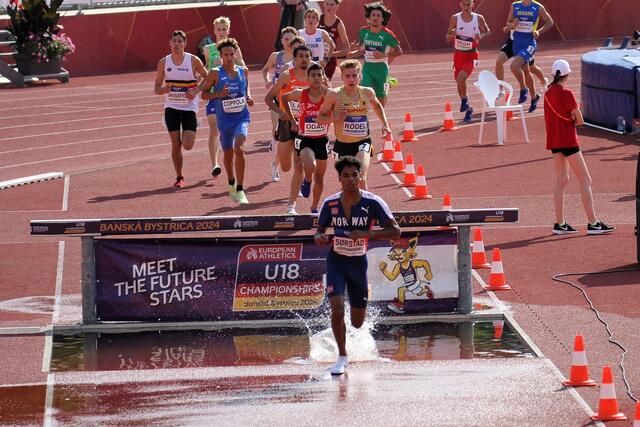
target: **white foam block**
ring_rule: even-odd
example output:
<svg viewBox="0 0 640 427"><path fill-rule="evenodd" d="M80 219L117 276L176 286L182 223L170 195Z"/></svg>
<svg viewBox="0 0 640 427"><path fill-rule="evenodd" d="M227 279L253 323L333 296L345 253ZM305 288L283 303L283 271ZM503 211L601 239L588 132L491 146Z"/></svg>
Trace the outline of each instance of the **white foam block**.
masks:
<svg viewBox="0 0 640 427"><path fill-rule="evenodd" d="M63 177L63 172L51 172L48 173L26 177L0 182L0 189L4 189L27 184L32 183L56 179Z"/></svg>

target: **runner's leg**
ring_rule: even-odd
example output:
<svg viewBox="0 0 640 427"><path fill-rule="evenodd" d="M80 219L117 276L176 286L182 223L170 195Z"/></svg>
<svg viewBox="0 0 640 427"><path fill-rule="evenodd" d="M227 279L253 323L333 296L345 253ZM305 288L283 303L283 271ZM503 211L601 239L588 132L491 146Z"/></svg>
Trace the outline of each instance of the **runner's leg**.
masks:
<svg viewBox="0 0 640 427"><path fill-rule="evenodd" d="M597 221L594 205L591 185L592 181L583 156L581 152L578 152L566 158L567 162L575 174L579 182L580 186L581 198L584 209L590 223Z"/></svg>
<svg viewBox="0 0 640 427"><path fill-rule="evenodd" d="M316 166L313 179L314 183L312 200L311 209L317 209L320 201L324 186L324 177L326 172L327 166L327 160L316 160Z"/></svg>
<svg viewBox="0 0 640 427"><path fill-rule="evenodd" d="M554 202L556 223L561 224L565 223L564 210L564 198L569 178L567 168L567 161L564 154L560 153L553 153L553 160L555 173Z"/></svg>

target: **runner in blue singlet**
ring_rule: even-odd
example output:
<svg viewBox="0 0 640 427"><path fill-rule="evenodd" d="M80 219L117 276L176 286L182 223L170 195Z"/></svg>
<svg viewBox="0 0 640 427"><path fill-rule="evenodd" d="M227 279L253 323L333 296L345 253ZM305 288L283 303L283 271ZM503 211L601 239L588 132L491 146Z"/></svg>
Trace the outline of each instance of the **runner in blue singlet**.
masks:
<svg viewBox="0 0 640 427"><path fill-rule="evenodd" d="M366 255L368 240L372 238L389 240L400 236L400 229L386 203L380 197L359 188L362 163L353 156L343 156L335 164L341 185L342 191L326 198L320 210L315 242L320 245L328 243L331 239L325 233L328 227L334 227L334 235L331 248L327 257L326 290L330 301L332 329L339 349L339 356L335 365L331 367L331 373L335 375L343 374L348 364L346 349L346 328L344 320L344 293L347 288L351 310L351 324L358 329L364 323L368 294L367 267L367 259ZM374 223L382 225L382 229L373 230Z"/></svg>

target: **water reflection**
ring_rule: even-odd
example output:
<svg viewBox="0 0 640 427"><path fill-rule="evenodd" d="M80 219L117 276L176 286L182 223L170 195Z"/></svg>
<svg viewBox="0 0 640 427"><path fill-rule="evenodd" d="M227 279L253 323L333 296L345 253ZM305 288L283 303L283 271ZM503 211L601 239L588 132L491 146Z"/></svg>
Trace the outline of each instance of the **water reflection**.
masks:
<svg viewBox="0 0 640 427"><path fill-rule="evenodd" d="M126 333L90 333L75 335L58 335L54 337L51 371L82 371L125 370L258 365L269 365L287 363L310 363L310 359L321 360L313 356L315 339L320 335L323 343L330 338L330 331L324 330L317 331L293 328L231 329L213 331L165 331ZM429 360L449 360L479 358L533 357L532 353L507 326L497 339L494 325L489 321L483 322L442 323L438 322L402 325L378 325L370 331L374 344L367 352L376 352L371 359L362 354L363 360L388 359L396 361ZM325 353L323 358L331 357Z"/></svg>

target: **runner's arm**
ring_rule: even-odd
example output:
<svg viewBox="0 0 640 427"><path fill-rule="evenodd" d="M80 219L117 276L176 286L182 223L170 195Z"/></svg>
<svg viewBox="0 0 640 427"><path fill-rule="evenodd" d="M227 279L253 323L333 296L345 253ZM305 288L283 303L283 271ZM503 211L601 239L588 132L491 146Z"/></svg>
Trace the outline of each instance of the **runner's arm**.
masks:
<svg viewBox="0 0 640 427"><path fill-rule="evenodd" d="M448 43L452 42L456 33L457 19L454 14L450 19L450 24L446 34L445 37L446 42Z"/></svg>
<svg viewBox="0 0 640 427"><path fill-rule="evenodd" d="M277 53L278 52L272 52L267 62L262 69L262 76L265 83L265 88L269 88L274 82L270 81L270 71L275 68L275 64Z"/></svg>
<svg viewBox="0 0 640 427"><path fill-rule="evenodd" d="M245 66L242 67L244 71L247 84L246 91L246 97L247 105L250 107L254 105L254 101L251 95L250 83L249 78L249 69Z"/></svg>
<svg viewBox="0 0 640 427"><path fill-rule="evenodd" d="M330 58L333 56L336 46L334 42L331 38L329 34L324 30L320 30L322 31L323 40L328 46L328 50L326 54L324 59L320 62L324 62L325 63L320 66L326 67L327 64Z"/></svg>
<svg viewBox="0 0 640 427"><path fill-rule="evenodd" d="M581 111L579 108L575 108L571 113L574 120L575 127L576 126L580 126L584 125L584 119Z"/></svg>
<svg viewBox="0 0 640 427"><path fill-rule="evenodd" d="M193 61L192 62L193 68L200 77L198 78L199 84L195 91L195 93L201 92L205 80L208 74L207 70L200 59L194 55L192 57Z"/></svg>
<svg viewBox="0 0 640 427"><path fill-rule="evenodd" d="M165 74L164 73L165 60L163 57L158 63L156 76L154 88L154 93L158 95L162 95L166 94L170 92L170 86L163 86L164 82L164 78Z"/></svg>
<svg viewBox="0 0 640 427"><path fill-rule="evenodd" d="M478 17L479 23L479 32L480 30L479 38L481 39L491 34L491 31L483 15L479 15Z"/></svg>
<svg viewBox="0 0 640 427"><path fill-rule="evenodd" d="M210 57L210 50L209 46L211 45L205 45L203 48L203 55L205 58L207 69L211 69L212 68L212 64L209 63Z"/></svg>
<svg viewBox="0 0 640 427"><path fill-rule="evenodd" d="M342 45L342 49L333 52L333 56L337 58L346 56L350 50L350 44L349 40L344 23L340 22L338 26L338 32Z"/></svg>
<svg viewBox="0 0 640 427"><path fill-rule="evenodd" d="M211 92L211 88L215 87L217 81L218 75L218 71L214 69L215 70L210 70L203 84L201 98L204 100L208 100L216 98L216 94Z"/></svg>
<svg viewBox="0 0 640 427"><path fill-rule="evenodd" d="M299 125L291 109L289 102L294 101L298 101L299 103L302 91L298 89L283 95L282 99L284 103L284 107L289 118L291 125L291 131L298 132L293 127L297 128Z"/></svg>
<svg viewBox="0 0 640 427"><path fill-rule="evenodd" d="M244 61L240 47L238 47L236 54L235 64L244 67L246 67L246 65Z"/></svg>
<svg viewBox="0 0 640 427"><path fill-rule="evenodd" d="M504 29L505 33L515 29L517 22L517 20L514 15L514 11L513 2L510 7L510 8L507 21L505 26Z"/></svg>
<svg viewBox="0 0 640 427"><path fill-rule="evenodd" d="M273 111L279 114L281 120L288 120L288 117L284 111L283 111L275 104L274 99L278 96L279 92L284 86L288 84L290 80L289 71L287 70L280 75L278 79L275 83L267 93L265 97L265 102L271 111Z"/></svg>
<svg viewBox="0 0 640 427"><path fill-rule="evenodd" d="M546 22L545 23L542 28L534 32L534 36L537 40L538 39L540 35L554 27L554 21L553 19L546 10L545 6L541 6L540 9L540 14L544 20Z"/></svg>
<svg viewBox="0 0 640 427"><path fill-rule="evenodd" d="M365 93L369 100L371 104L373 110L376 115L381 122L383 126L382 127L383 135L391 135L391 130L385 114L384 108L377 98L373 89L366 87L368 88L363 88Z"/></svg>
<svg viewBox="0 0 640 427"><path fill-rule="evenodd" d="M387 53L388 61L390 65L397 57L402 55L403 51L400 45L399 44L396 46L391 48Z"/></svg>
<svg viewBox="0 0 640 427"><path fill-rule="evenodd" d="M323 104L320 109L317 117L316 122L321 125L330 125L333 120L332 114L335 104L337 96L336 92L328 90L324 100Z"/></svg>

